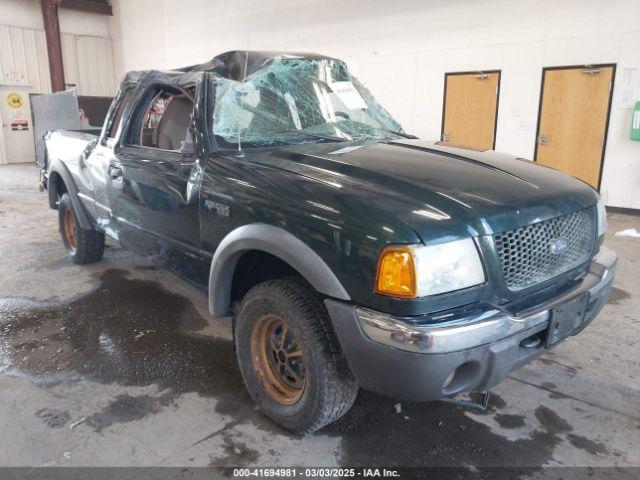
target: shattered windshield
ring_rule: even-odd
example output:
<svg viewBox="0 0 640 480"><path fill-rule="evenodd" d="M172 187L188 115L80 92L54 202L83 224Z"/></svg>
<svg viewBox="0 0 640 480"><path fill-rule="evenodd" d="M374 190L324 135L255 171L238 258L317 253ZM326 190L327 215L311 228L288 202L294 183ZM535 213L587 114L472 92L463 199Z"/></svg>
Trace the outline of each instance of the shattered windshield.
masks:
<svg viewBox="0 0 640 480"><path fill-rule="evenodd" d="M343 61L329 59L276 58L241 82L219 77L215 77L216 91L216 101L214 113L213 131L220 148L245 148L297 144L311 142L347 141L366 139L388 140L403 136L402 128L358 80L351 75Z"/></svg>

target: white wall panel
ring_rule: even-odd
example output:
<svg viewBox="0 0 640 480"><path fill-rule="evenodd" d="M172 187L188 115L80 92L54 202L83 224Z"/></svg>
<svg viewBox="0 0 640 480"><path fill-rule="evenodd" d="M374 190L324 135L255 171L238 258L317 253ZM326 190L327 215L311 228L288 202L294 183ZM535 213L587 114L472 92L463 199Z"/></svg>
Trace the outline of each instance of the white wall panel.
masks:
<svg viewBox="0 0 640 480"><path fill-rule="evenodd" d="M61 8L59 11L59 17L60 29L62 33L67 33L71 34L88 36L109 37L108 17L104 15L94 14L84 12L76 10ZM37 7L40 10L39 0Z"/></svg>
<svg viewBox="0 0 640 480"><path fill-rule="evenodd" d="M0 23L13 26L33 29L38 30L44 30L41 5L41 0L0 0ZM107 16L94 14L88 14L84 12L64 8L59 10L59 19L61 32L79 35L89 35L105 37L109 37L109 25Z"/></svg>
<svg viewBox="0 0 640 480"><path fill-rule="evenodd" d="M116 88L114 77L113 53L112 48L111 41L105 38L84 36L77 37L79 84L80 88L79 93L83 95L114 96Z"/></svg>
<svg viewBox="0 0 640 480"><path fill-rule="evenodd" d="M30 86L33 93L47 93L51 91L46 44L43 31L25 28L4 26L0 25L0 66L0 84Z"/></svg>
<svg viewBox="0 0 640 480"><path fill-rule="evenodd" d="M78 68L77 45L76 36L72 34L61 34L61 42L63 61L65 84L70 85L78 85L79 77Z"/></svg>
<svg viewBox="0 0 640 480"><path fill-rule="evenodd" d="M109 38L90 36L73 35L63 34L62 39L63 59L65 71L65 83L75 85L79 95L104 96L113 96L116 89L112 44Z"/></svg>
<svg viewBox="0 0 640 480"><path fill-rule="evenodd" d="M0 84L29 86L32 93L50 93L51 89L46 43L44 31L27 28L0 26ZM113 60L113 51L110 38L68 34L62 34L61 39L66 83L75 85L80 95L112 96L116 88Z"/></svg>
<svg viewBox="0 0 640 480"><path fill-rule="evenodd" d="M32 130L17 132L11 130L9 120L15 115L29 120L29 93L50 93L51 88L47 49L42 19L41 2L37 0L0 0L0 25L0 47L0 110L4 106L1 119L4 126L0 128L0 164L7 163L33 161L33 143ZM107 17L62 9L60 13L61 39L66 83L77 85L79 94L112 96L115 89L113 66L113 55ZM10 110L5 102L7 93L18 93L24 97L25 103L20 109Z"/></svg>
<svg viewBox="0 0 640 480"><path fill-rule="evenodd" d="M40 2L37 0L0 0L0 23L18 27L37 29L43 29L43 23Z"/></svg>
<svg viewBox="0 0 640 480"><path fill-rule="evenodd" d="M25 43L27 47L27 59L34 59L28 62L29 76L32 82L35 91L45 93L51 92L51 82L49 70L45 33L40 30L24 29L24 35L26 38Z"/></svg>

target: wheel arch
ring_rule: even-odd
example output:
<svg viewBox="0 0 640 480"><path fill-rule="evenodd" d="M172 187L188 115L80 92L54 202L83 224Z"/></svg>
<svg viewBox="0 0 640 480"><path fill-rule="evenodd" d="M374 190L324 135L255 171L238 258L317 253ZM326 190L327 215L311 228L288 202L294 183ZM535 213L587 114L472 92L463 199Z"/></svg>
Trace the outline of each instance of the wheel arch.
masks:
<svg viewBox="0 0 640 480"><path fill-rule="evenodd" d="M66 166L59 161L57 161L50 166L48 174L48 187L49 203L50 207L57 210L58 206L58 200L62 193L68 193L73 206L81 228L88 230L92 229L92 223L79 199L77 190L71 174ZM64 190L60 189L64 186Z"/></svg>
<svg viewBox="0 0 640 480"><path fill-rule="evenodd" d="M238 262L244 253L251 251L261 251L277 258L285 263L297 272L319 292L333 298L350 301L350 297L331 269L318 254L305 243L294 235L280 228L271 225L258 223L242 226L232 231L224 238L218 247L212 259L209 278L209 309L212 315L219 317L230 315L231 307L231 297L234 275Z"/></svg>
<svg viewBox="0 0 640 480"><path fill-rule="evenodd" d="M64 181L60 175L57 171L50 171L48 175L47 187L49 204L50 208L57 210L58 206L59 197L67 191L66 186Z"/></svg>

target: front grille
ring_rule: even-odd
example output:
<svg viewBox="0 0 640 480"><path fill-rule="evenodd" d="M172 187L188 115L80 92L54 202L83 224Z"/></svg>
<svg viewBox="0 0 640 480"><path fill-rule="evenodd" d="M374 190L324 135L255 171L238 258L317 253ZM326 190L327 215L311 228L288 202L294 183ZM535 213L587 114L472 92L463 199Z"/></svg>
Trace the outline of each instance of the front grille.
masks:
<svg viewBox="0 0 640 480"><path fill-rule="evenodd" d="M497 234L493 236L501 264L505 283L508 289L517 291L550 279L586 262L593 251L595 239L595 226L593 210L590 208L567 215Z"/></svg>

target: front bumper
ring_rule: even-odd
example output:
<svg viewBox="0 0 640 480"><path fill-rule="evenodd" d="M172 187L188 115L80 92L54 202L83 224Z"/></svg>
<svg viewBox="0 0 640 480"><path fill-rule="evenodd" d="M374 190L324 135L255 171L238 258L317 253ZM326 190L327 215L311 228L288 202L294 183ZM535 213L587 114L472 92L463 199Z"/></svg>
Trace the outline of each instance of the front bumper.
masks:
<svg viewBox="0 0 640 480"><path fill-rule="evenodd" d="M548 302L514 316L497 309L489 309L452 321L425 325L329 299L325 301L347 360L360 385L364 388L405 400L431 400L470 390L485 390L497 384L511 372L545 351L545 338L553 309L583 295L588 295L584 320L578 329L570 334L575 335L589 324L601 310L609 296L617 265L617 255L607 247L602 247L591 263L588 273L574 289Z"/></svg>

